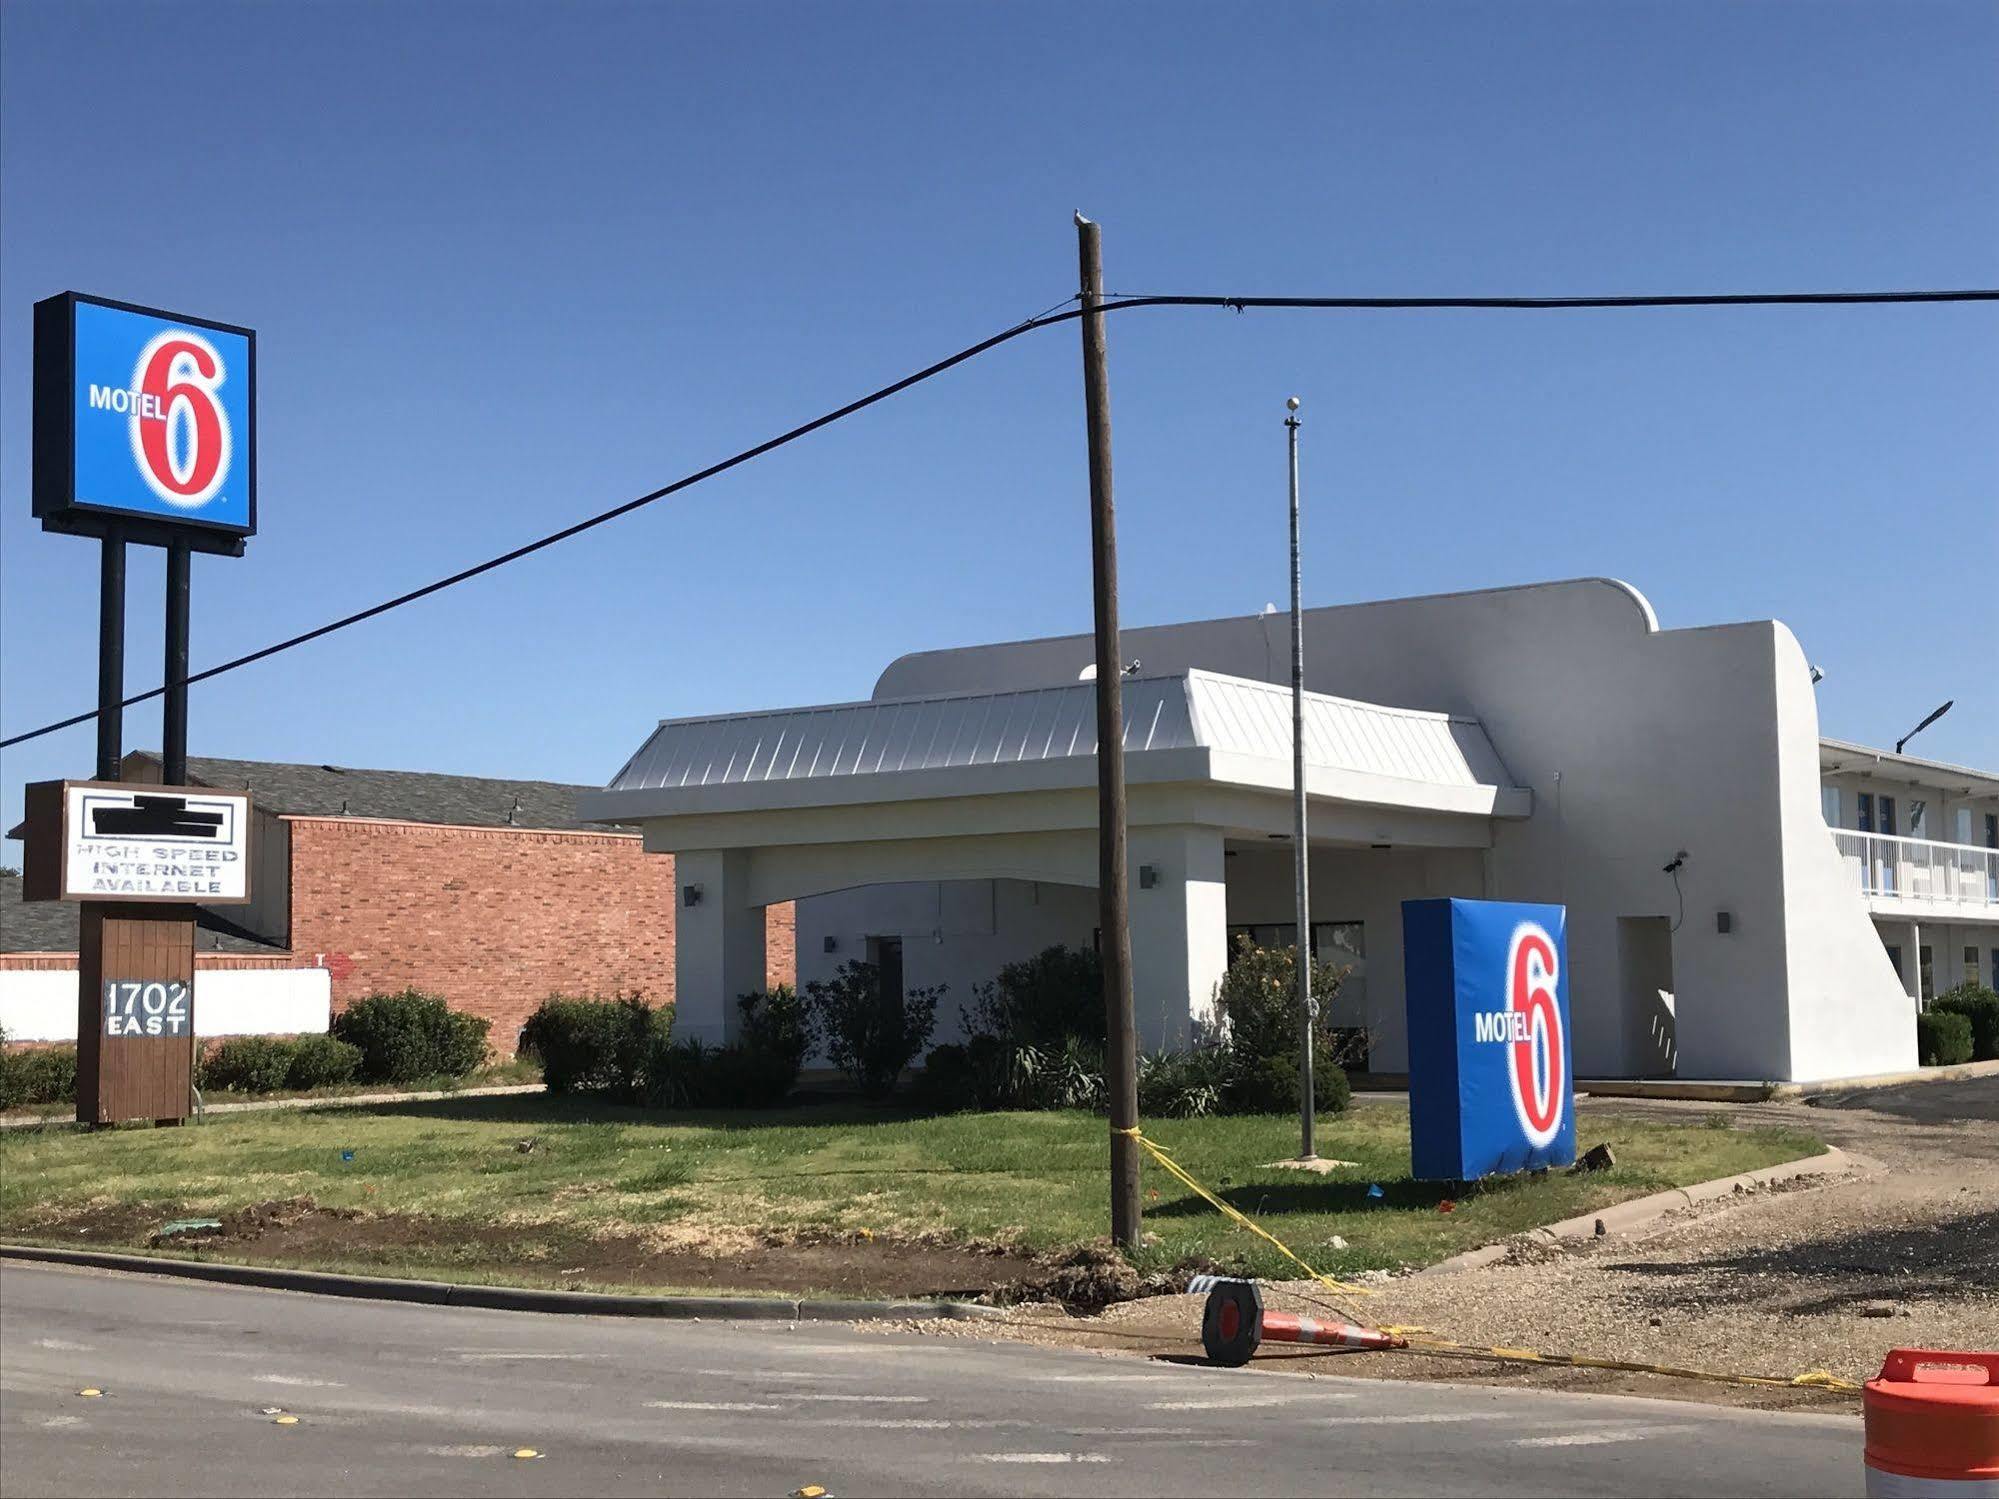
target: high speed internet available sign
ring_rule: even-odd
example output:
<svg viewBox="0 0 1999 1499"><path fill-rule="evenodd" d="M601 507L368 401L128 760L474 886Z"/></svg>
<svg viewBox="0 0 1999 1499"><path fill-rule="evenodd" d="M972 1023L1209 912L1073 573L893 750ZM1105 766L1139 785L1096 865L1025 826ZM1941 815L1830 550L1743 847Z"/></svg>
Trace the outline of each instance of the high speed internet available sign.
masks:
<svg viewBox="0 0 1999 1499"><path fill-rule="evenodd" d="M24 898L207 905L248 903L250 897L251 803L247 794L197 788L99 782L38 782L26 787L28 838Z"/></svg>
<svg viewBox="0 0 1999 1499"><path fill-rule="evenodd" d="M256 531L255 454L255 336L252 330L67 292L35 305L35 512L47 529L94 534L123 522L140 541L175 534L204 550L240 552L242 539Z"/></svg>

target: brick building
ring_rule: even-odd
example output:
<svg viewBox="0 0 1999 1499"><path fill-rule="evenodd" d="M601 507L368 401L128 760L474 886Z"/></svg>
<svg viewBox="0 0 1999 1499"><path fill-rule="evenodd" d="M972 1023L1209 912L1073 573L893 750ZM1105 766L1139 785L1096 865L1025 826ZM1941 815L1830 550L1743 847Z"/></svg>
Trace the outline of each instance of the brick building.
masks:
<svg viewBox="0 0 1999 1499"><path fill-rule="evenodd" d="M231 950L197 958L200 970L260 953L281 967L325 970L334 1014L361 996L412 986L442 995L456 1008L488 1018L495 1052L510 1055L524 1019L550 994L601 995L637 992L656 1004L674 998L675 879L671 855L644 855L637 833L580 822L575 813L578 786L434 774L197 758L189 761L190 783L251 793L256 822L252 904L201 910L202 946ZM58 922L69 936L58 956L74 952L74 907L10 905L0 919L1 964L19 965L32 950L45 967ZM772 906L766 922L768 980L790 982L794 969L792 910ZM125 757L123 780L158 783L158 756L141 752Z"/></svg>

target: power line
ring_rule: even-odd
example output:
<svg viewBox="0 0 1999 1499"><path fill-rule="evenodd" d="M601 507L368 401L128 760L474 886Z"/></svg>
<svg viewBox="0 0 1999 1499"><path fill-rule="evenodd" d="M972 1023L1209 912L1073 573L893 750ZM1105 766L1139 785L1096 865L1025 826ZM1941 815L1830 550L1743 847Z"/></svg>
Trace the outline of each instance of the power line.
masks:
<svg viewBox="0 0 1999 1499"><path fill-rule="evenodd" d="M188 676L189 686L245 667L417 601L531 555L719 475L857 413L1025 334L1082 317L1072 295L1051 308L816 418L661 487L499 555L330 622ZM1383 310L1555 310L1999 302L1999 288L1919 291L1660 295L1583 297L1273 297L1146 294L1119 295L1100 304L1104 312L1156 307L1212 307L1240 312L1250 309ZM95 720L95 708L0 740L1 750ZM130 707L163 696L170 683L125 698L120 707Z"/></svg>

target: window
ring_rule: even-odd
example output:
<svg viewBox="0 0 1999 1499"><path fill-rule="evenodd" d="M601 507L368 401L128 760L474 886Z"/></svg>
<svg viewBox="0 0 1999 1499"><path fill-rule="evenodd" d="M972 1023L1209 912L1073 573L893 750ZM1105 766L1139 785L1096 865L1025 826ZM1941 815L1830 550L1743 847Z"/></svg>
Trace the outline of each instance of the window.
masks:
<svg viewBox="0 0 1999 1499"><path fill-rule="evenodd" d="M1919 996L1924 1005L1934 998L1934 991L1932 948L1927 943L1919 947Z"/></svg>
<svg viewBox="0 0 1999 1499"><path fill-rule="evenodd" d="M1821 794L1823 819L1829 828L1837 828L1841 826L1841 804L1840 791L1837 786L1822 786Z"/></svg>
<svg viewBox="0 0 1999 1499"><path fill-rule="evenodd" d="M1887 955L1898 976L1903 976L1902 949L1898 944L1884 944Z"/></svg>
<svg viewBox="0 0 1999 1499"><path fill-rule="evenodd" d="M1896 804L1894 798L1886 795L1881 795L1877 802L1879 821L1878 831L1885 836L1896 836Z"/></svg>
<svg viewBox="0 0 1999 1499"><path fill-rule="evenodd" d="M1856 801L1857 812L1856 825L1858 830L1865 832L1872 832L1874 828L1874 799L1871 793L1862 792L1857 794Z"/></svg>
<svg viewBox="0 0 1999 1499"><path fill-rule="evenodd" d="M1980 949L1975 946L1968 946L1963 950L1964 964L1964 981L1975 985L1981 982L1980 969Z"/></svg>
<svg viewBox="0 0 1999 1499"><path fill-rule="evenodd" d="M1956 829L1955 834L1955 841L1961 845L1972 845L1974 818L1972 810L1966 807L1958 807L1955 814Z"/></svg>
<svg viewBox="0 0 1999 1499"><path fill-rule="evenodd" d="M1917 800L1910 807L1908 836L1919 838L1927 837L1926 824L1927 801Z"/></svg>

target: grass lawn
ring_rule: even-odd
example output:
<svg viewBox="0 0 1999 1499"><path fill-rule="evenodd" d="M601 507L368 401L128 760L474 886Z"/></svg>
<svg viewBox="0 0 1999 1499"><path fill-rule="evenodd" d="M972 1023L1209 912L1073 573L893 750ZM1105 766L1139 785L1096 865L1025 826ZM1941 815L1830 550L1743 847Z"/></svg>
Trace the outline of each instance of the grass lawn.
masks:
<svg viewBox="0 0 1999 1499"><path fill-rule="evenodd" d="M538 1095L222 1117L180 1129L10 1131L0 1137L0 1234L15 1241L144 1247L163 1222L307 1196L346 1232L241 1234L200 1252L224 1259L308 1262L392 1273L628 1289L691 1284L815 1292L847 1281L784 1285L748 1268L774 1238L845 1244L861 1255L908 1242L1001 1244L1020 1252L1060 1248L1106 1232L1106 1122L1086 1114L994 1114L917 1118L850 1105L805 1106L767 1114L660 1114ZM1296 1120L1273 1117L1149 1122L1146 1127L1190 1172L1330 1274L1432 1262L1466 1248L1627 1198L1808 1155L1822 1147L1801 1132L1727 1128L1727 1115L1682 1126L1586 1115L1578 1145L1609 1142L1619 1162L1609 1173L1495 1180L1466 1190L1450 1213L1438 1211L1448 1189L1410 1180L1407 1111L1398 1104L1366 1103L1320 1123L1320 1154L1359 1163L1323 1178L1267 1166L1296 1150ZM1283 1259L1152 1167L1145 1174L1147 1263L1165 1265L1194 1254L1270 1276L1286 1272ZM590 1252L610 1244L625 1254L612 1271ZM693 1252L717 1268L691 1281L685 1270Z"/></svg>

